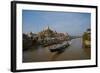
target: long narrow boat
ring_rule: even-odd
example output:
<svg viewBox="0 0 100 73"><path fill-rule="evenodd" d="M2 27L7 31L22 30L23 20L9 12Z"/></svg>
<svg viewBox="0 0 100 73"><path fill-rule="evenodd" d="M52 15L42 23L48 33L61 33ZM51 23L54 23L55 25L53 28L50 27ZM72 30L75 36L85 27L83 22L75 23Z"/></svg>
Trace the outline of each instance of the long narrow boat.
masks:
<svg viewBox="0 0 100 73"><path fill-rule="evenodd" d="M59 44L48 49L52 52L61 51L63 50L71 44L71 42L67 41L63 42L65 43Z"/></svg>

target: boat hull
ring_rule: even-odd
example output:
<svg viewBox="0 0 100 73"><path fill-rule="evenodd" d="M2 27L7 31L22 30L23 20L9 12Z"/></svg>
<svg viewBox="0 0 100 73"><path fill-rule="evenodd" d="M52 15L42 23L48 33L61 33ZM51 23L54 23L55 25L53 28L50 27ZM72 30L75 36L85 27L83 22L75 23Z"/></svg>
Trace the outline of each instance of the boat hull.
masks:
<svg viewBox="0 0 100 73"><path fill-rule="evenodd" d="M67 44L60 47L51 49L49 50L52 52L62 51L69 46L69 44Z"/></svg>

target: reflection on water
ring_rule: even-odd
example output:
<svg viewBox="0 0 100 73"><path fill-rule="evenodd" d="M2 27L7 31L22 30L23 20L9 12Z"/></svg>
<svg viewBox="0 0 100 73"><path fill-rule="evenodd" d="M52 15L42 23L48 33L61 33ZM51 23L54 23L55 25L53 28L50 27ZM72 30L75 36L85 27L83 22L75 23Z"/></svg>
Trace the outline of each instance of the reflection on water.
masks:
<svg viewBox="0 0 100 73"><path fill-rule="evenodd" d="M51 56L50 60L52 61L56 59L58 57L59 57L60 54L64 52L65 48L64 50L58 51L54 54Z"/></svg>
<svg viewBox="0 0 100 73"><path fill-rule="evenodd" d="M86 55L90 57L91 53L91 49L89 48L84 48L84 50L83 50Z"/></svg>
<svg viewBox="0 0 100 73"><path fill-rule="evenodd" d="M82 39L80 38L76 38L78 39L74 39L70 42L72 42L70 46L62 50L55 52L50 52L50 51L48 47L44 47L46 48L40 46L36 47L34 47L30 50L24 51L23 54L23 62L34 62L49 61L54 61L69 60L79 60L90 59L91 57L91 49L89 48L82 48Z"/></svg>

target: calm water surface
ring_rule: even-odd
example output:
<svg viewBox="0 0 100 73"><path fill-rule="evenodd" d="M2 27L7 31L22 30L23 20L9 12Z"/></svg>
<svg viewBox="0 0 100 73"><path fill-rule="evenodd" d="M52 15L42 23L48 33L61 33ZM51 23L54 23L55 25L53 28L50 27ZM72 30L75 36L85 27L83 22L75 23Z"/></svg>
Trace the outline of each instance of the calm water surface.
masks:
<svg viewBox="0 0 100 73"><path fill-rule="evenodd" d="M34 47L30 50L24 51L23 54L23 62L34 62L49 61L54 61L69 60L81 60L90 59L91 57L91 55L90 50L91 52L90 48L82 48L82 39L81 38L77 38L70 41L72 42L71 45L69 47L65 48L65 50L61 52L49 52L51 51L47 48L49 47L45 47L45 48L40 46L36 47Z"/></svg>

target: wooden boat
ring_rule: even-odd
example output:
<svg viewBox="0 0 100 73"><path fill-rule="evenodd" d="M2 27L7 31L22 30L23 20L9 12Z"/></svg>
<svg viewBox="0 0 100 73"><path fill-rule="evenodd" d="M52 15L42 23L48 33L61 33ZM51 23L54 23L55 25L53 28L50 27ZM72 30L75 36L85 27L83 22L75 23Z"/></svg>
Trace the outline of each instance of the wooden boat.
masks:
<svg viewBox="0 0 100 73"><path fill-rule="evenodd" d="M52 52L61 51L63 50L71 44L71 42L67 41L61 44L59 44L53 47L52 47L48 49Z"/></svg>

